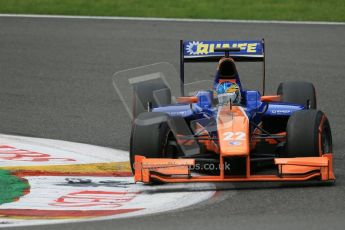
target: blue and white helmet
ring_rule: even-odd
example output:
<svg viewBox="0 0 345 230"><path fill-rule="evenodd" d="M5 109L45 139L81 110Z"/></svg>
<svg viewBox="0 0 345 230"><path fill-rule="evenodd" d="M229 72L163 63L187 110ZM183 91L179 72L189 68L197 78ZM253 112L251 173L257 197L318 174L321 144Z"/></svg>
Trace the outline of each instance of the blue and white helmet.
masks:
<svg viewBox="0 0 345 230"><path fill-rule="evenodd" d="M219 104L222 105L231 103L230 102L230 101L235 104L239 104L241 101L241 97L240 88L236 83L232 83L232 82L227 81L225 82L219 83L216 88L217 95Z"/></svg>

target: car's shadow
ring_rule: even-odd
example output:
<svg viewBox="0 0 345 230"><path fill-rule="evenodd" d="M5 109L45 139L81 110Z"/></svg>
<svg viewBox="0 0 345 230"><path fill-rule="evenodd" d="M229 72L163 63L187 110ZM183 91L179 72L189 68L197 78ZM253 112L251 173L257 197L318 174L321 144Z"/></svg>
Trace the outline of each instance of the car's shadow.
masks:
<svg viewBox="0 0 345 230"><path fill-rule="evenodd" d="M191 186L186 183L180 184L180 186L173 187L169 186L171 184L163 184L157 185L153 184L147 185L142 185L146 187L143 193L155 194L158 193L184 192L197 192L220 191L229 191L252 190L256 190L279 189L292 189L297 188L318 187L322 187L331 186L335 185L335 182L310 181L305 181L303 182L286 182L282 183L278 182L247 182L229 183L223 182L225 183L214 183L202 186Z"/></svg>

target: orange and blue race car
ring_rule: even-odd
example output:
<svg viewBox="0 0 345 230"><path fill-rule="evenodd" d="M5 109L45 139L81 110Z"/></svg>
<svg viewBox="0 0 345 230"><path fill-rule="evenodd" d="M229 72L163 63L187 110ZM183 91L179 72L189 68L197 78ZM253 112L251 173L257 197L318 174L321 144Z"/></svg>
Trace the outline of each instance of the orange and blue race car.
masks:
<svg viewBox="0 0 345 230"><path fill-rule="evenodd" d="M317 109L315 88L312 83L301 81L280 82L276 95L265 95L265 42L261 41L180 41L180 86L182 96L173 98L170 89L164 81L157 79L135 85L134 90L133 116L130 146L130 160L136 182L150 183L157 182L229 182L252 181L304 181L309 180L334 181L332 161L332 138L330 125L326 115ZM192 95L184 96L184 67L186 62L219 62L210 90L199 90ZM243 89L235 62L263 62L263 91Z"/></svg>

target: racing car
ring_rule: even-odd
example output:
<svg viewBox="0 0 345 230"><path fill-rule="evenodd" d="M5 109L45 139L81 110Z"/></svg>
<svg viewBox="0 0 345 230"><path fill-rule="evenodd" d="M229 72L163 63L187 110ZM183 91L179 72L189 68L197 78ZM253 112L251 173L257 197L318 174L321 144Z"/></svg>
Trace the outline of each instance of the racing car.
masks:
<svg viewBox="0 0 345 230"><path fill-rule="evenodd" d="M161 182L165 183L176 182L229 182L252 181L301 181L310 180L335 181L332 162L332 142L331 127L326 115L317 108L315 88L312 83L301 81L289 81L280 83L276 95L265 95L265 44L263 39L258 41L180 41L180 83L181 96L173 98L169 87L163 79L158 78L139 83L133 86L133 117L130 144L130 161L136 182L150 183ZM208 90L200 90L188 95L184 93L184 64L195 62L218 62L213 82ZM248 90L243 87L236 64L238 62L263 62L263 90Z"/></svg>

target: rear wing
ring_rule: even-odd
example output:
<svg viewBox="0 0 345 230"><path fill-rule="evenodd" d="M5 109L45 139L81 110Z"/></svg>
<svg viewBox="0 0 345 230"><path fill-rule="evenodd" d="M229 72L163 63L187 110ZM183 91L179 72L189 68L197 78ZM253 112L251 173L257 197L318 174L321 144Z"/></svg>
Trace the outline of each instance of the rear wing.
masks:
<svg viewBox="0 0 345 230"><path fill-rule="evenodd" d="M265 51L264 38L260 41L253 40L247 41L186 41L180 40L180 70L181 90L181 94L184 95L184 63L189 62L218 62L221 58L225 56L225 52L220 50L230 48L231 51L226 53L229 57L233 58L237 62L263 62L263 85L262 96L265 92Z"/></svg>
<svg viewBox="0 0 345 230"><path fill-rule="evenodd" d="M263 40L261 41L181 41L183 56L184 62L207 62L218 61L222 57L224 57L224 52L215 51L215 49L220 48L238 48L241 50L238 52L230 52L229 55L231 57L236 61L264 61L264 44Z"/></svg>

